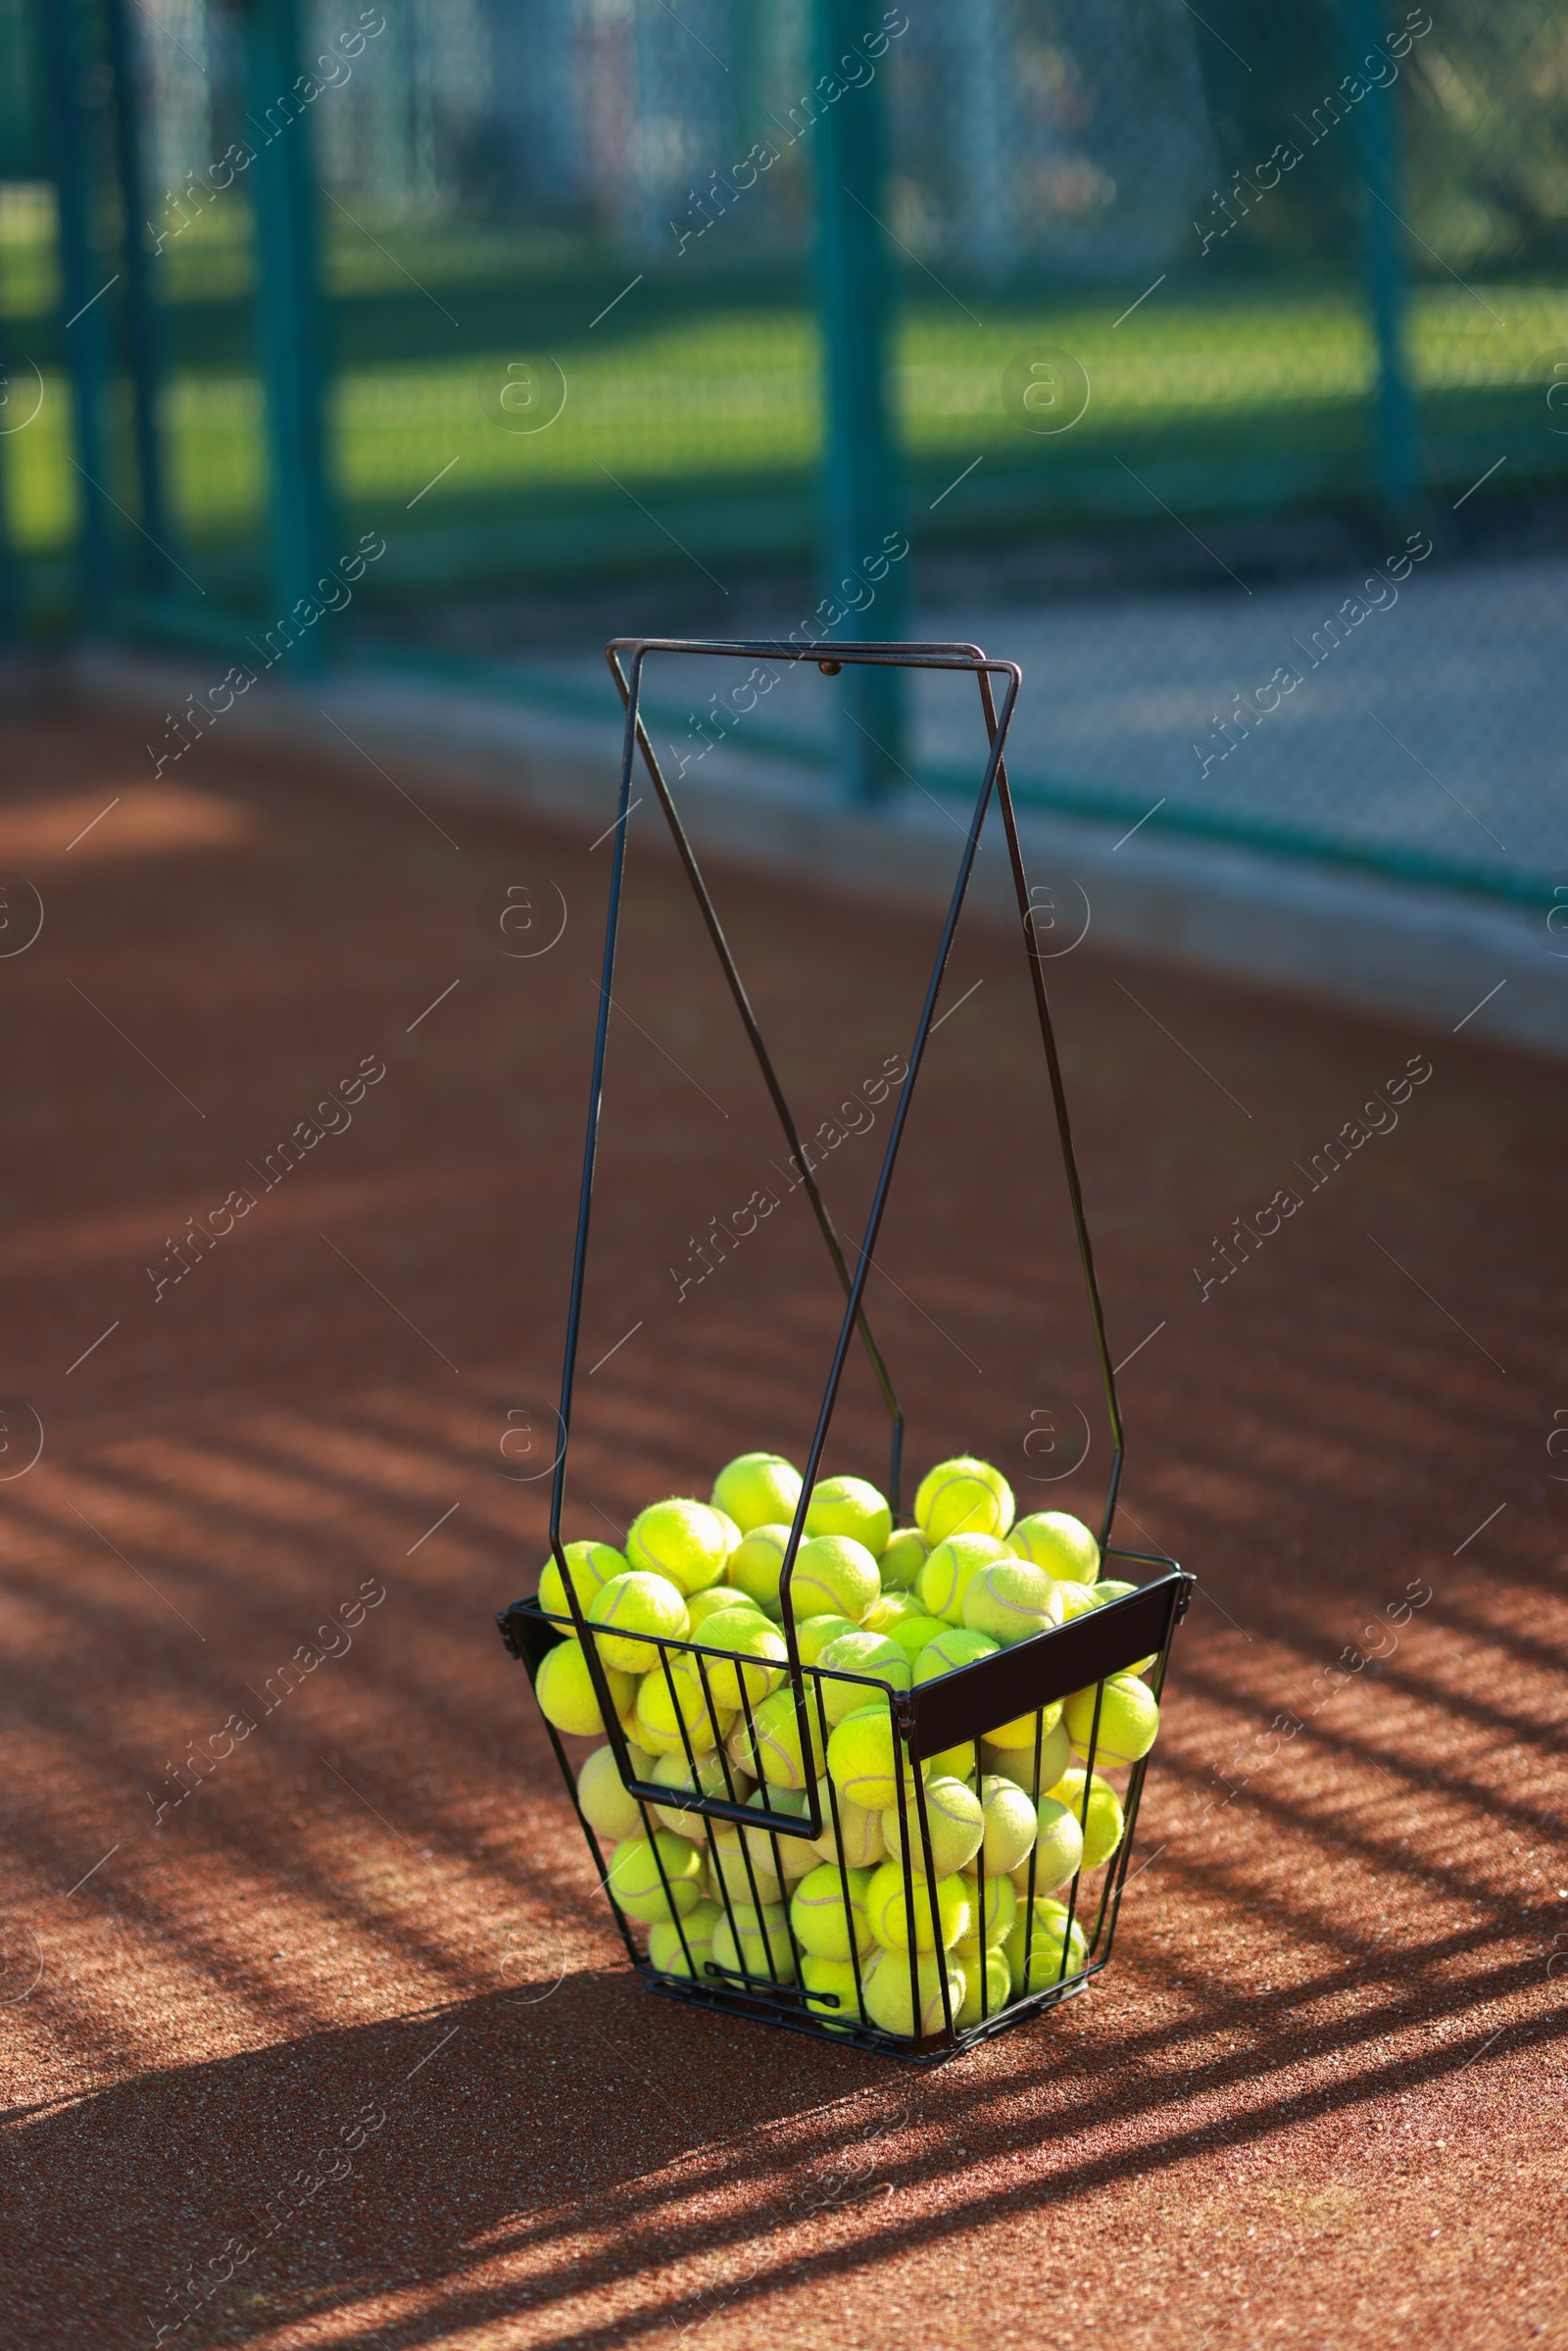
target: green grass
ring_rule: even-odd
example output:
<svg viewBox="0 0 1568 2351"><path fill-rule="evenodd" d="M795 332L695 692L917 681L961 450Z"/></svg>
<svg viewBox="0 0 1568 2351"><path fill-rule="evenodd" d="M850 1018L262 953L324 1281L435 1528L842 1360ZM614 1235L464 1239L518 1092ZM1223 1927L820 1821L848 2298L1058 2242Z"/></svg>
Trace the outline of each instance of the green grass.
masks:
<svg viewBox="0 0 1568 2351"><path fill-rule="evenodd" d="M565 409L550 429L527 437L503 430L480 408L480 375L503 370L509 354L348 367L332 387L329 430L335 482L348 507L390 534L475 515L526 512L531 500L601 507L632 495L658 510L661 494L760 483L807 486L821 450L817 331L808 310L772 309L698 314L671 325L557 347L568 385ZM938 485L978 456L1004 469L1046 468L1064 481L1121 452L1153 454L1341 451L1360 440L1374 369L1373 345L1349 295L1284 297L1232 290L1214 299L1154 297L1117 325L1118 297L1079 297L1056 308L1012 306L982 326L950 302L912 304L905 313L896 379L904 435L918 479ZM1568 345L1568 287L1425 287L1414 298L1409 338L1413 378L1438 415L1534 417L1539 404L1543 463L1568 460L1568 439L1549 441L1540 393L1545 354ZM266 467L259 385L241 374L184 372L168 384L163 413L173 509L190 547L232 542L258 527ZM12 531L23 552L44 556L68 545L77 505L69 455L68 386L54 374L37 423L0 443ZM1063 346L1083 363L1093 386L1089 410L1069 434L1028 435L1001 410L1001 370L1019 352L1038 345ZM182 269L232 268L233 255L192 246Z"/></svg>

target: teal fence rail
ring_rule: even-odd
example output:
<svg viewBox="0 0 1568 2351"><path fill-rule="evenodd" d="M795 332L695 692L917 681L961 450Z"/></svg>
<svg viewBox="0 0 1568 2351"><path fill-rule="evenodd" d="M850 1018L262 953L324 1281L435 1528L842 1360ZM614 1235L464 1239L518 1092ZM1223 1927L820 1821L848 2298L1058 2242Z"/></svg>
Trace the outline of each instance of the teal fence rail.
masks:
<svg viewBox="0 0 1568 2351"><path fill-rule="evenodd" d="M1376 0L1211 0L1200 16L1178 0L967 0L964 7L832 0L0 0L0 618L10 629L129 629L233 649L281 643L301 672L342 651L345 563L357 613L655 573L812 564L829 594L906 533L915 551L835 625L884 635L909 627L922 552L1018 549L1179 531L1214 555L1216 591L1261 592L1234 533L1347 519L1382 554L1426 529L1447 562L1479 531L1494 557L1515 527L1536 561L1568 472L1568 34L1547 0L1456 0L1438 13ZM1544 665L1453 786L1456 808L1401 810L1392 780L1375 825L1341 792L1339 738L1283 722L1298 764L1224 758L1231 672L1216 661L1212 713L1142 733L1085 723L1075 751L1036 760L1039 794L1109 810L1164 793L1158 815L1526 893L1549 875L1562 806ZM872 795L942 753L873 676L834 756L851 790ZM1149 601L1103 612L1103 694L1169 665L1192 616ZM1397 682L1420 702L1414 632Z"/></svg>

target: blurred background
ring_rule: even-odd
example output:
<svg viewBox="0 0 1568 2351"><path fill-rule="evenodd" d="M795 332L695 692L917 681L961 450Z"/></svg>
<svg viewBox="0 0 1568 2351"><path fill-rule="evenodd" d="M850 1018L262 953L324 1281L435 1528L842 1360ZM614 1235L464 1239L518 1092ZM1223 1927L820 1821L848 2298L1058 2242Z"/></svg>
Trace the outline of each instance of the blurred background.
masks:
<svg viewBox="0 0 1568 2351"><path fill-rule="evenodd" d="M175 643L300 680L336 663L479 685L557 712L606 708L602 639L612 629L971 636L1023 661L1031 685L1013 747L1015 788L1041 807L1446 883L1494 899L1549 903L1562 852L1560 676L1568 443L1568 19L1542 0L1448 0L1438 15L1373 0L0 0L0 623L11 636ZM690 759L744 720L748 748L823 765L856 797L955 782L973 751L939 709L872 677L835 735L808 693L745 711L665 687L655 729Z"/></svg>

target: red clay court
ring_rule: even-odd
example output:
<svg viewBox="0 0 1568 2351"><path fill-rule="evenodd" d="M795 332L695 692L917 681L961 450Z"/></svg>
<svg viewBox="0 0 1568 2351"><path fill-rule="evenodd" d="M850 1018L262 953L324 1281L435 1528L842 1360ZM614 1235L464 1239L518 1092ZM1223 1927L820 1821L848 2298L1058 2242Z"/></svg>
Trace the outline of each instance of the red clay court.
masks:
<svg viewBox="0 0 1568 2351"><path fill-rule="evenodd" d="M547 1491L530 1473L559 1369L607 857L531 817L213 744L153 787L128 725L57 715L12 728L0 865L36 883L47 914L38 942L3 965L10 1151L3 1253L10 1459L43 1453L2 1486L11 1655L4 1996L15 2241L0 2340L69 2351L178 2344L489 2349L1086 2343L1237 2351L1248 2345L1568 2344L1561 2155L1568 1900L1561 1765L1568 1636L1562 1181L1567 1115L1558 1068L1518 1052L1159 966L1089 942L1054 968L1054 1003L1128 1426L1127 1523L1200 1578L1175 1652L1113 1962L1081 1998L930 2074L652 1999L625 1966L525 1686L490 1617L537 1581ZM799 1449L819 1391L837 1309L800 1218L682 1298L672 1278L776 1152L680 880L649 830L638 835L611 1081L570 1533L599 1533L752 1445ZM911 1466L970 1445L1023 1478L1031 1416L1092 1401L1081 1307L1015 940L978 924L963 931L915 1111L873 1311L907 1394ZM827 1118L907 1042L935 918L731 870L715 885L804 1124ZM496 953L486 911L519 875L560 892L563 935L530 960ZM1431 1068L1387 1128L1312 1188L1312 1154L1413 1062ZM1218 1246L1286 1184L1302 1207L1204 1299ZM869 1388L851 1386L826 1468L885 1471ZM827 1163L828 1198L852 1227L876 1146L852 1138ZM286 1176L268 1157L330 1097L345 1106ZM237 1718L255 1723L191 1794L179 1767ZM1095 1450L1043 1503L1091 1508L1104 1461ZM257 1205L212 1237L236 1187Z"/></svg>

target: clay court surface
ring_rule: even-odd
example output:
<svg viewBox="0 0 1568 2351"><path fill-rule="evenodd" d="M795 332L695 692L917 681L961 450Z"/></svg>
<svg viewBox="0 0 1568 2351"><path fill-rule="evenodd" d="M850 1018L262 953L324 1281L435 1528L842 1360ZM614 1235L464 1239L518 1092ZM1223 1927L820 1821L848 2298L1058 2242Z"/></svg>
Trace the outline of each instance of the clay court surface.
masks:
<svg viewBox="0 0 1568 2351"><path fill-rule="evenodd" d="M0 1487L6 1541L4 2035L12 2164L0 2342L94 2351L166 2342L347 2347L1105 2345L1179 2347L1568 2344L1562 2161L1568 1929L1562 1745L1568 1632L1563 1259L1562 1071L1454 1035L1165 970L1088 943L1054 966L1054 995L1130 1437L1123 1535L1169 1549L1201 1579L1174 1656L1114 1961L1080 1999L931 2073L653 1999L625 1967L525 1687L490 1617L537 1580L610 847L384 777L202 745L153 787L137 727L60 716L12 725L0 815L0 866L42 891L42 936L1 967L7 1143L1 1259L10 1463L42 1457ZM649 807L637 811L565 1533L597 1535L754 1445L804 1448L837 1314L798 1195L724 1260L700 1247L783 1157ZM1016 941L983 927L959 938L870 1298L908 1408L910 1467L969 1446L999 1461L1033 1507L1095 1505L1105 1439L1064 1479L1047 1449L1096 1398ZM908 1043L933 923L730 872L719 892L804 1125L834 1119ZM1312 1153L1421 1055L1432 1073L1347 1164L1311 1190ZM888 1126L885 1103L825 1159L828 1199L852 1225ZM825 1466L883 1477L886 1440L857 1370ZM1303 1205L1224 1284L1214 1243L1291 1184ZM544 953L502 953L498 910L520 883ZM317 1115L335 1128L269 1184L269 1153Z"/></svg>

